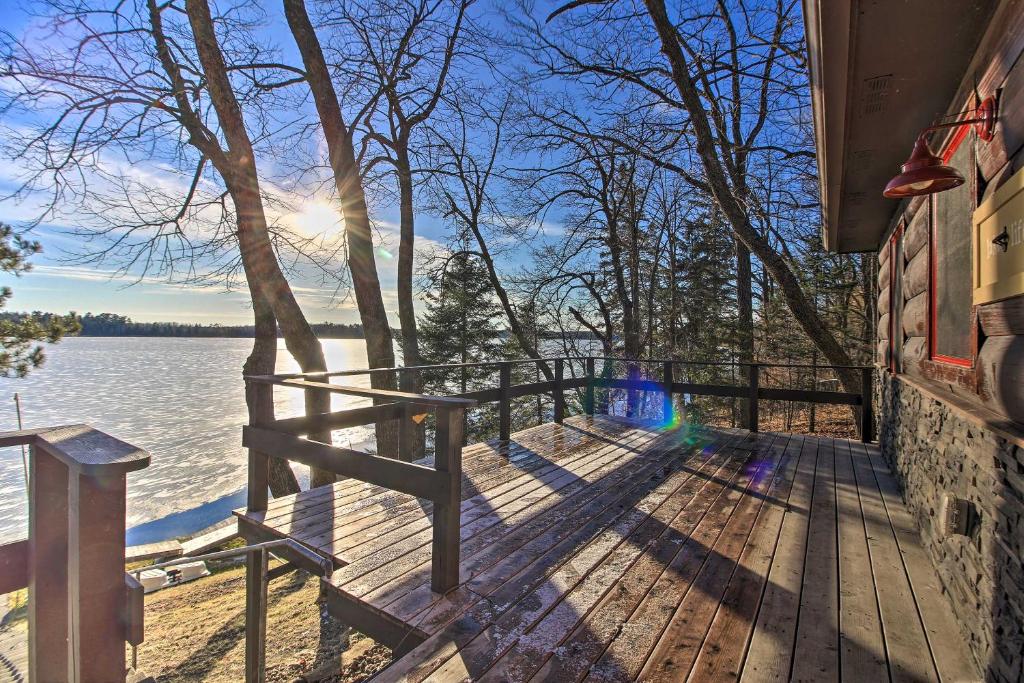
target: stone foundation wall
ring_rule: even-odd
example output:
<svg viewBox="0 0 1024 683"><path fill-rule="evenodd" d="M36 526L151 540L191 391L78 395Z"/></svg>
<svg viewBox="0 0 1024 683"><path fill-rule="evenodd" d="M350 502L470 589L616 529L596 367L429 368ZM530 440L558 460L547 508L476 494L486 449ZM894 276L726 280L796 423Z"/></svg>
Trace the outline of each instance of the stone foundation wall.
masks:
<svg viewBox="0 0 1024 683"><path fill-rule="evenodd" d="M906 502L918 520L925 544L947 591L963 633L988 681L1024 681L1024 450L1016 439L1006 438L970 419L968 413L889 373L883 371L876 394L880 447L900 479ZM944 536L939 518L943 497L947 493L971 502L975 508L968 535Z"/></svg>

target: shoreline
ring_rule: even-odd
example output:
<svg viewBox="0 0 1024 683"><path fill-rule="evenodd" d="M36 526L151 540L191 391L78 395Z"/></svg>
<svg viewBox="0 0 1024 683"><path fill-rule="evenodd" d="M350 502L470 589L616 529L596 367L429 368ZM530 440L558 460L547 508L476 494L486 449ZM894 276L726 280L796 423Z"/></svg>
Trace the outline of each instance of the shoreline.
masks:
<svg viewBox="0 0 1024 683"><path fill-rule="evenodd" d="M160 518L136 525L126 530L126 546L146 545L191 536L232 517L232 511L245 506L246 500L247 488L243 487L237 491L187 510L172 513Z"/></svg>

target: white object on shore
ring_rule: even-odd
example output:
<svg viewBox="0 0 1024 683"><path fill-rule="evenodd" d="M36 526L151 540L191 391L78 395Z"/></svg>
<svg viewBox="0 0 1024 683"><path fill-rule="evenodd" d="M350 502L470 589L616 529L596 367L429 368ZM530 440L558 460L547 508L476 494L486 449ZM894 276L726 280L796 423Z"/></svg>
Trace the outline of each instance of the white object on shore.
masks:
<svg viewBox="0 0 1024 683"><path fill-rule="evenodd" d="M145 594L153 592L165 586L167 578L166 572L160 569L143 570L139 575L138 578L144 589Z"/></svg>
<svg viewBox="0 0 1024 683"><path fill-rule="evenodd" d="M165 587L175 585L197 579L211 574L203 561L197 561L177 565L169 568L165 571L167 576Z"/></svg>
<svg viewBox="0 0 1024 683"><path fill-rule="evenodd" d="M146 594L165 588L187 582L210 575L204 561L197 561L182 564L171 567L166 570L160 569L147 569L139 573L138 577Z"/></svg>

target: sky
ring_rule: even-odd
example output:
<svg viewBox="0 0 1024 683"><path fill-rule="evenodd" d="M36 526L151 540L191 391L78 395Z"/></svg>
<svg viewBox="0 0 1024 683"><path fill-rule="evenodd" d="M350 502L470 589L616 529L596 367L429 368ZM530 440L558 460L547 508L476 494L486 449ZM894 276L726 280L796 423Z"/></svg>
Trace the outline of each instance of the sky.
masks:
<svg viewBox="0 0 1024 683"><path fill-rule="evenodd" d="M143 322L162 321L237 324L251 324L251 311L244 283L187 284L157 276L124 275L118 272L117 263L79 263L72 257L81 250L80 238L71 235L76 216L63 216L60 224L40 224L27 235L43 244L43 252L32 259L33 270L20 276L0 273L0 284L14 290L6 309L16 311L119 313ZM302 269L289 275L294 291L310 322L360 322L352 295ZM288 209L268 209L275 219L304 235L336 235L343 229L339 214L329 197L310 196L307 192L281 197ZM398 210L393 205L377 205L371 210L378 230L377 265L386 309L396 327L398 323L396 289L398 233ZM21 184L21 168L0 163L0 220L21 229L39 214L39 196L10 198ZM417 213L417 257L442 247L449 232L440 219L421 212ZM117 161L126 166L130 176L161 184L161 166L147 158L130 158ZM0 9L5 29L16 35L23 35L32 21L21 8L0 0ZM291 36L271 13L267 33L284 52L285 61L296 62ZM0 116L0 133L34 123L25 114ZM505 264L514 268L525 256L525 249ZM277 187L275 191L288 195L289 191Z"/></svg>

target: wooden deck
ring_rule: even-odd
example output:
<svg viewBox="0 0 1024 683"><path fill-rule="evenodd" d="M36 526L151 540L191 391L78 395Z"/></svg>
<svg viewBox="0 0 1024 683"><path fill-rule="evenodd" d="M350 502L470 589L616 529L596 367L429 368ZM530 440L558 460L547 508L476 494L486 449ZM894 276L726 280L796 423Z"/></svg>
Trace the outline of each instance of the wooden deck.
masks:
<svg viewBox="0 0 1024 683"><path fill-rule="evenodd" d="M578 416L513 434L508 442L473 445L463 450L460 586L443 597L430 591L431 504L353 479L271 502L265 513L239 513L241 532L253 541L288 536L331 558L339 568L325 585L332 612L396 650L396 662L373 680L616 681L749 680L962 681L979 679L893 478L874 447L846 440L736 430L670 429L608 416Z"/></svg>

